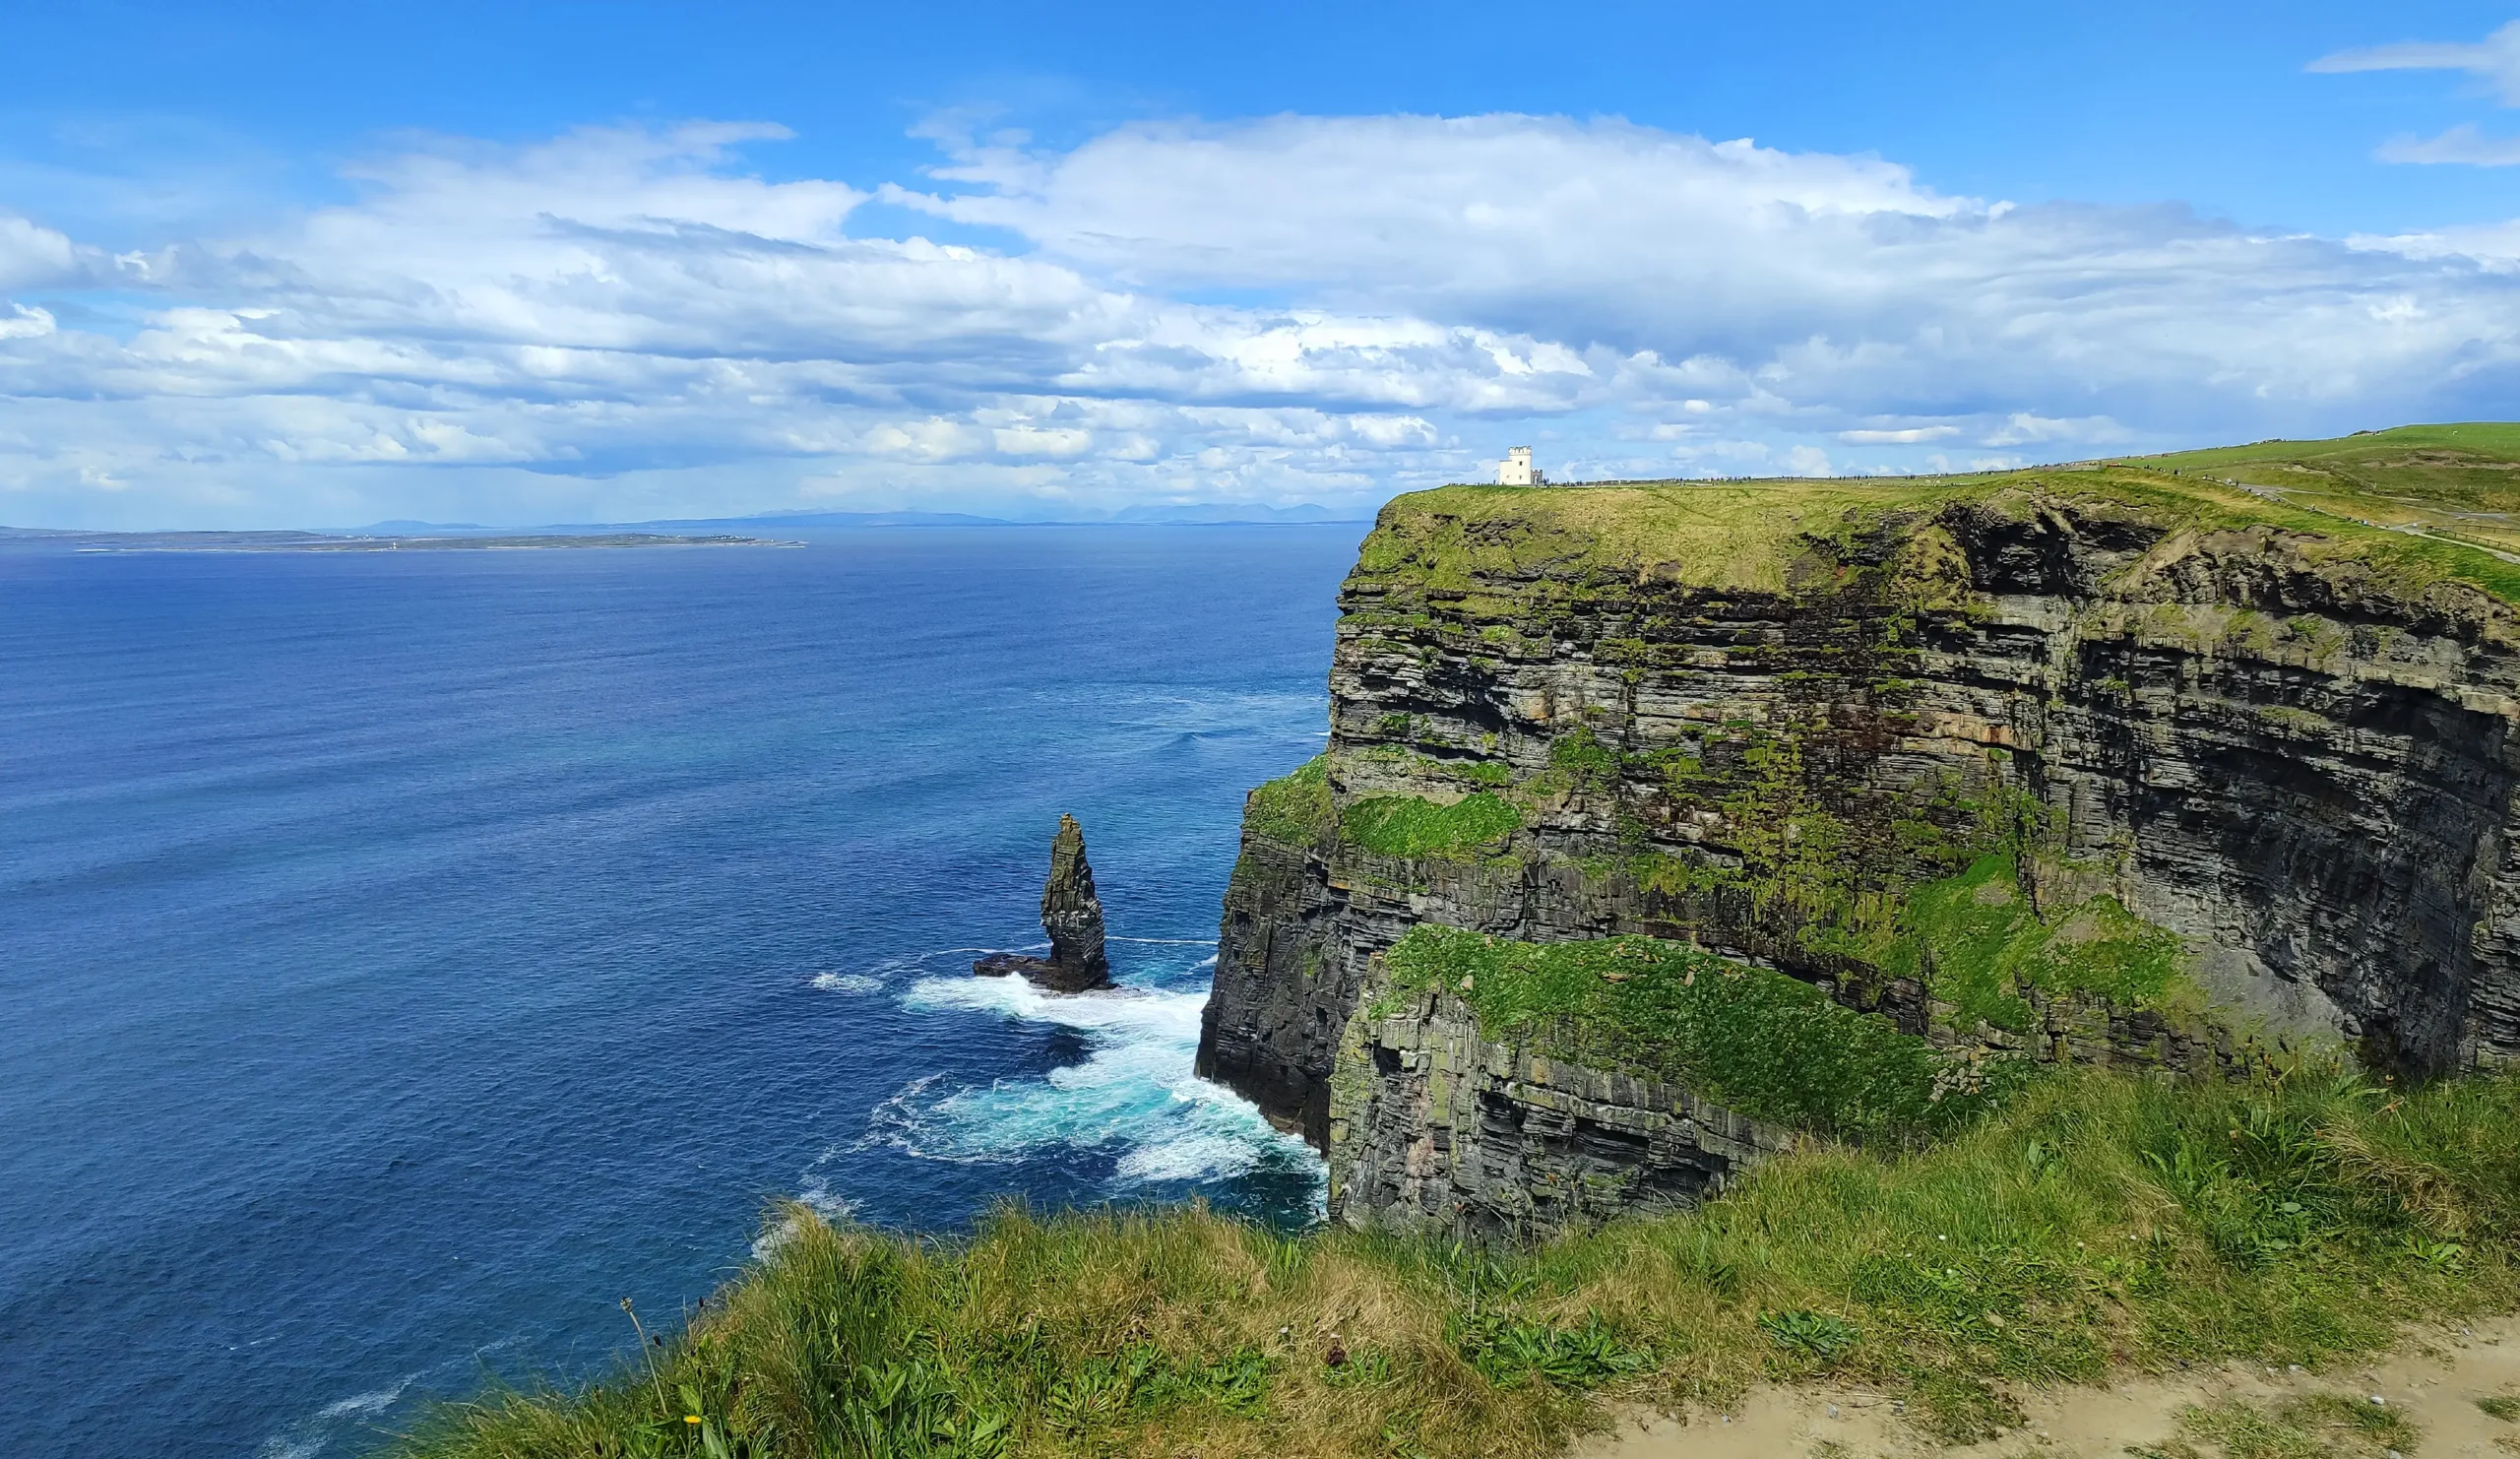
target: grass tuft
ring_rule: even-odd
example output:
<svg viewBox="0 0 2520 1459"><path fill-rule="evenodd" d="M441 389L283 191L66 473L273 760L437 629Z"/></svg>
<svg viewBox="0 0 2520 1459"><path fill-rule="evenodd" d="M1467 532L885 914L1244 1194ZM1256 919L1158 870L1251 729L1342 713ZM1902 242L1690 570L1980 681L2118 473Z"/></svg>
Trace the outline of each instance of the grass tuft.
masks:
<svg viewBox="0 0 2520 1459"><path fill-rule="evenodd" d="M2223 1459L2385 1459L2389 1455L2415 1451L2421 1428L2394 1409L2336 1395L2313 1395L2263 1405L2236 1399L2187 1410L2180 1418L2180 1438L2158 1449L2129 1448L2140 1459L2205 1459L2192 1440L2210 1442Z"/></svg>

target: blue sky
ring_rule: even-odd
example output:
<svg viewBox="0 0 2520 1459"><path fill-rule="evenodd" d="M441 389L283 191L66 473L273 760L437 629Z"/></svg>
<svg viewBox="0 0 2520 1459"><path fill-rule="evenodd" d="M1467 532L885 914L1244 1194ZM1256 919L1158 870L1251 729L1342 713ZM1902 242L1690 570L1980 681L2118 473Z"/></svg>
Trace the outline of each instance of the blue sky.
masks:
<svg viewBox="0 0 2520 1459"><path fill-rule="evenodd" d="M1573 476L1937 470L2512 412L2520 367L2520 10L2459 5L1446 6L335 4L11 6L9 86L0 92L0 520L18 525L255 526L418 518L515 523L794 509L942 508L1087 517L1142 501L1369 503L1400 488L1478 476L1510 443Z"/></svg>

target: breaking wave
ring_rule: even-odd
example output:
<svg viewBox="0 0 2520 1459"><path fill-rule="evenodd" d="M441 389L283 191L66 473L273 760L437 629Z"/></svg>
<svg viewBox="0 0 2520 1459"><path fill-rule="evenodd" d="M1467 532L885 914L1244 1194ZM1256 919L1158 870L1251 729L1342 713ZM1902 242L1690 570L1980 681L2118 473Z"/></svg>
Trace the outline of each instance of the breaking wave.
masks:
<svg viewBox="0 0 2520 1459"><path fill-rule="evenodd" d="M1037 1077L999 1079L984 1086L948 1086L940 1075L914 1080L872 1111L867 1138L927 1159L978 1165L1020 1162L1063 1149L1105 1154L1112 1159L1116 1195L1164 1184L1218 1180L1265 1171L1302 1173L1318 1180L1318 1162L1301 1140L1275 1129L1248 1101L1192 1073L1206 992L1128 987L1079 995L1047 992L1019 978L919 979L902 996L908 1007L972 1013L1064 1028L1082 1037L1089 1050L1083 1059Z"/></svg>

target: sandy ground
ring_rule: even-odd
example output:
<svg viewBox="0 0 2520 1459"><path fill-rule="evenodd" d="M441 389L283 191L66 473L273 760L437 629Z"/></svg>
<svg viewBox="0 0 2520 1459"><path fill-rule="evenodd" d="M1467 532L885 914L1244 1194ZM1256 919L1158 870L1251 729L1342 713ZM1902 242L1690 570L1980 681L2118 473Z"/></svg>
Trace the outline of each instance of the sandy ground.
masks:
<svg viewBox="0 0 2520 1459"><path fill-rule="evenodd" d="M2178 1414L2187 1407L2229 1397L2259 1400L2319 1391L2382 1398L2421 1425L2423 1439L2408 1459L2513 1459L2520 1454L2520 1426L2493 1419L2475 1406L2480 1397L2520 1393L2520 1316L2407 1331L2396 1351L2365 1364L2338 1364L2316 1372L2237 1365L2127 1379L2111 1387L2023 1391L2015 1394L2030 1422L1997 1441L1956 1448L1938 1446L1908 1426L1885 1396L1862 1391L1762 1386L1726 1413L1695 1414L1685 1421L1647 1415L1624 1417L1613 1431L1577 1445L1575 1459L1804 1459L1815 1454L1852 1459L2122 1459L2128 1445L2156 1445L2175 1436Z"/></svg>

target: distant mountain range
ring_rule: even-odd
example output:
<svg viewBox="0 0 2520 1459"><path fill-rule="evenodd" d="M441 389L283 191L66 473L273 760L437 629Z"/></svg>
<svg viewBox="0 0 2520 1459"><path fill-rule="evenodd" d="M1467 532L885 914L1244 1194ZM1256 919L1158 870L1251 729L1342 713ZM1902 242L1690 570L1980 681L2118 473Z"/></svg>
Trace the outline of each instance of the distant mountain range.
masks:
<svg viewBox="0 0 2520 1459"><path fill-rule="evenodd" d="M385 521L343 531L368 536L560 534L640 532L741 531L752 532L902 526L1056 526L1099 525L1094 520L1029 521L960 513L910 511L864 512L811 512L797 511L697 519L663 519L627 523L557 524L528 528L496 528L468 523L437 523L409 520ZM1369 521L1371 516L1345 516L1317 504L1278 507L1249 503L1203 503L1199 504L1131 506L1100 522L1138 525L1305 524Z"/></svg>

